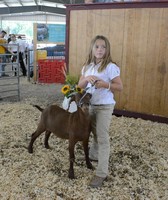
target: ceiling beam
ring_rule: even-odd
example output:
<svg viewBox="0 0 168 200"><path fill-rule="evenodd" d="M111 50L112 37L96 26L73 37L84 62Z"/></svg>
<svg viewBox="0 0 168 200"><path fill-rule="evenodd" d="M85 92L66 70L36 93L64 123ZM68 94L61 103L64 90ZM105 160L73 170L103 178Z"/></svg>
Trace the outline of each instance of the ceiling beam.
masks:
<svg viewBox="0 0 168 200"><path fill-rule="evenodd" d="M41 5L39 6L28 6L18 7L14 7L0 8L0 15L4 15L13 14L21 13L34 12L38 11L51 13L65 15L66 13L66 12L65 8L51 7Z"/></svg>
<svg viewBox="0 0 168 200"><path fill-rule="evenodd" d="M43 0L46 1L54 3L68 4L75 3L73 4L77 3L76 4L84 3L84 0Z"/></svg>
<svg viewBox="0 0 168 200"><path fill-rule="evenodd" d="M56 14L60 14L65 15L66 13L66 9L64 8L53 7L43 6L38 6L38 11L47 12Z"/></svg>
<svg viewBox="0 0 168 200"><path fill-rule="evenodd" d="M2 15L15 14L20 13L24 13L40 11L56 14L66 15L66 10L65 8L53 7L46 6L42 5L38 5L38 1L36 0L33 1L37 4L34 6L23 6L22 0L18 0L22 6L16 7L11 7L7 4L5 0L2 2L8 7L0 8L0 16ZM75 3L77 4L84 3L84 0L44 0L44 2L50 2L55 3L68 4Z"/></svg>

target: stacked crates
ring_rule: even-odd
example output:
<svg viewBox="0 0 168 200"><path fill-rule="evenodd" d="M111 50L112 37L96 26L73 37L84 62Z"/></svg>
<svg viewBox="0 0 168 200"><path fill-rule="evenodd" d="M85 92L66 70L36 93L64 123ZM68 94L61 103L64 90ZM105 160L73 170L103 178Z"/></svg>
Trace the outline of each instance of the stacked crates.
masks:
<svg viewBox="0 0 168 200"><path fill-rule="evenodd" d="M47 59L47 51L45 50L37 50L37 60L43 59Z"/></svg>
<svg viewBox="0 0 168 200"><path fill-rule="evenodd" d="M41 83L62 83L62 85L65 81L65 78L63 73L63 69L65 64L65 61L63 60L41 59L42 60L38 60L38 82Z"/></svg>

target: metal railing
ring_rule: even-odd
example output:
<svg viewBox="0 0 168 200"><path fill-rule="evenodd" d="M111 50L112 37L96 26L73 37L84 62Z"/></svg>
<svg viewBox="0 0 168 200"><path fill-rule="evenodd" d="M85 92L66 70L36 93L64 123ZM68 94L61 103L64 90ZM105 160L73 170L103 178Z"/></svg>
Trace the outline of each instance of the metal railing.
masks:
<svg viewBox="0 0 168 200"><path fill-rule="evenodd" d="M6 51L6 53L2 54L0 54L0 102L5 101L20 101L20 80L19 53L19 48L18 44L0 44L0 46L1 46L5 47ZM17 48L17 53L11 53L9 49L13 47ZM12 56L16 58L15 60L12 60Z"/></svg>

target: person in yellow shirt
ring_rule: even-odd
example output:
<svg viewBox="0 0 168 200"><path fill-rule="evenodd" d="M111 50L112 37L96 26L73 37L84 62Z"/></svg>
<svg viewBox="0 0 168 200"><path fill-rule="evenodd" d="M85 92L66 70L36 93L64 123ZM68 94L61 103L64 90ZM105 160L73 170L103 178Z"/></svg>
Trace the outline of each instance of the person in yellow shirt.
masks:
<svg viewBox="0 0 168 200"><path fill-rule="evenodd" d="M6 33L5 31L1 31L0 34L0 77L5 76L6 76L5 73L5 63L4 65L5 61L5 55L4 55L6 52L6 48L1 44L3 44L7 43L6 39L3 37L7 34Z"/></svg>

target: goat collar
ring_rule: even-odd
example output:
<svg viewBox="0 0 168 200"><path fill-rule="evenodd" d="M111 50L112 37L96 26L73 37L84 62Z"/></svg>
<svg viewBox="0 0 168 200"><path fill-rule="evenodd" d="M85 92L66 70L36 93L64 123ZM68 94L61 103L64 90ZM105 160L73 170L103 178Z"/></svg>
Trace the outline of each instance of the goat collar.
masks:
<svg viewBox="0 0 168 200"><path fill-rule="evenodd" d="M77 94L79 92L74 92L70 94L66 97L68 98L72 96L73 95Z"/></svg>

